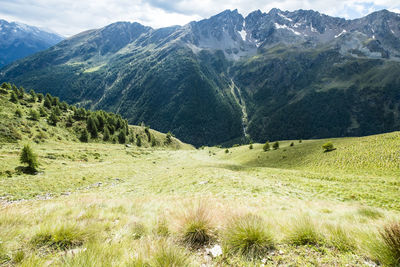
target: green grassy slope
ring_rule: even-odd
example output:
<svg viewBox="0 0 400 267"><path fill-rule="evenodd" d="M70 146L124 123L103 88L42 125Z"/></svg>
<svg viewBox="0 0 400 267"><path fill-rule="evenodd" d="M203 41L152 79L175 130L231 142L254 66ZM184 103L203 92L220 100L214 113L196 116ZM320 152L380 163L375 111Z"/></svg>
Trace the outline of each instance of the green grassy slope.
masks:
<svg viewBox="0 0 400 267"><path fill-rule="evenodd" d="M301 143L297 140L289 141L280 141L280 150L273 150L266 152L262 151L263 144L253 144L255 149L251 150L246 146L230 149L234 153L226 157L233 159L239 164L246 166L302 170L335 174L336 173L341 174L345 173L350 174L356 174L374 176L391 176L395 177L400 175L400 152L399 148L400 140L400 132L392 132L394 133L383 134L364 137L341 138L337 138L314 140L306 140ZM322 153L322 145L331 140L337 149L327 153ZM294 146L289 145L294 142Z"/></svg>
<svg viewBox="0 0 400 267"><path fill-rule="evenodd" d="M10 91L0 95L0 124L1 128L0 159L0 265L12 266L157 266L156 261L184 259L178 266L260 266L264 264L268 266L370 266L374 263L393 266L393 258L383 244L379 233L387 223L400 221L399 176L399 132L365 137L294 141L280 141L280 149L264 152L261 144L228 148L206 147L196 150L174 138L170 144L165 143L166 135L150 130L158 144L154 147L147 141L146 127L136 126L128 127L135 137L139 135L143 141L141 146L103 142L101 138L91 139L88 143L79 141L74 129L82 130L87 124L83 121L75 121L71 127L67 127L64 114L56 127L48 124L44 116L37 121L29 119L30 110L43 103L20 101L16 104L9 102ZM271 235L274 247L261 253L259 257L245 257L227 250L226 232L233 219L250 213L257 217L262 228ZM185 225L196 219L206 219L205 229L211 232L212 242L195 249L184 242ZM27 142L38 156L39 169L35 176L21 172L19 158L21 149ZM223 246L223 255L213 258L207 255L206 249L215 245ZM321 145L329 140L337 149L324 154ZM16 108L21 109L21 118L15 115ZM36 138L42 131L47 138Z"/></svg>

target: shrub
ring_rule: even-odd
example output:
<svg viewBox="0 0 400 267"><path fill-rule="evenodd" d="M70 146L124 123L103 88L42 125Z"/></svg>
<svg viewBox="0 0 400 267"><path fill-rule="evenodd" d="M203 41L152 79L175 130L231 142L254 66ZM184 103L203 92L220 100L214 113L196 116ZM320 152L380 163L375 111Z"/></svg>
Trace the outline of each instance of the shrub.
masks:
<svg viewBox="0 0 400 267"><path fill-rule="evenodd" d="M30 119L35 121L39 121L40 117L40 116L39 112L35 111L36 110L31 109L30 114Z"/></svg>
<svg viewBox="0 0 400 267"><path fill-rule="evenodd" d="M263 151L269 151L270 150L270 146L268 141L267 140L263 147Z"/></svg>
<svg viewBox="0 0 400 267"><path fill-rule="evenodd" d="M300 138L299 143L302 143L302 140Z"/></svg>
<svg viewBox="0 0 400 267"><path fill-rule="evenodd" d="M17 117L21 118L22 116L22 111L20 109L16 109L15 114Z"/></svg>
<svg viewBox="0 0 400 267"><path fill-rule="evenodd" d="M295 221L288 237L289 244L290 243L294 245L315 245L319 244L321 240L321 236L319 232L317 230L315 225L311 220L309 217L301 217Z"/></svg>
<svg viewBox="0 0 400 267"><path fill-rule="evenodd" d="M294 142L291 142L290 146L293 147L294 146Z"/></svg>
<svg viewBox="0 0 400 267"><path fill-rule="evenodd" d="M261 256L274 247L274 241L272 235L265 226L265 223L260 216L249 214L247 215L237 217L231 220L224 232L223 239L223 246L228 253L236 253L249 258L256 258Z"/></svg>
<svg viewBox="0 0 400 267"><path fill-rule="evenodd" d="M190 210L183 215L180 225L180 232L181 240L186 244L194 248L199 247L205 245L209 243L213 240L214 236L214 227L211 221L211 217L209 212L204 205L198 205L198 206Z"/></svg>
<svg viewBox="0 0 400 267"><path fill-rule="evenodd" d="M273 149L275 150L279 149L279 142L278 141L273 144Z"/></svg>
<svg viewBox="0 0 400 267"><path fill-rule="evenodd" d="M226 154L229 153L229 149L226 149L225 152Z"/></svg>
<svg viewBox="0 0 400 267"><path fill-rule="evenodd" d="M249 147L250 150L254 149L253 148L253 144L250 144Z"/></svg>
<svg viewBox="0 0 400 267"><path fill-rule="evenodd" d="M189 256L184 249L178 247L168 243L162 240L153 254L150 262L150 266L159 267L171 267L169 266L178 267L184 267L190 265Z"/></svg>
<svg viewBox="0 0 400 267"><path fill-rule="evenodd" d="M324 150L324 152L329 152L337 149L333 146L332 142L328 142L324 144L323 143L322 147Z"/></svg>
<svg viewBox="0 0 400 267"><path fill-rule="evenodd" d="M37 156L35 155L33 151L29 145L25 145L22 150L20 156L20 162L23 164L27 164L28 166L28 170L31 172L35 172L38 166Z"/></svg>

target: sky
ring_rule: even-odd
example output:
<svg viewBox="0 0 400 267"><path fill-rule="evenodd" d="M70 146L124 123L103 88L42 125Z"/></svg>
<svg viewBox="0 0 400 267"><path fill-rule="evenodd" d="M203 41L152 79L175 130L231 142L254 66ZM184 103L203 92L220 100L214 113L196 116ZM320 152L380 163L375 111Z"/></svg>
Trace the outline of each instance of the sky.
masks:
<svg viewBox="0 0 400 267"><path fill-rule="evenodd" d="M42 28L68 37L89 29L100 28L117 21L123 21L138 22L144 25L157 28L175 25L183 25L191 21L206 18L228 9L237 9L244 16L253 11L259 9L264 12L268 12L271 8L278 8L282 10L312 9L328 15L352 19L361 17L378 10L385 9L395 12L400 13L400 0L375 0L371 1L357 0L353 1L343 0L244 0L115 0L0 0L0 18L9 21L15 21Z"/></svg>

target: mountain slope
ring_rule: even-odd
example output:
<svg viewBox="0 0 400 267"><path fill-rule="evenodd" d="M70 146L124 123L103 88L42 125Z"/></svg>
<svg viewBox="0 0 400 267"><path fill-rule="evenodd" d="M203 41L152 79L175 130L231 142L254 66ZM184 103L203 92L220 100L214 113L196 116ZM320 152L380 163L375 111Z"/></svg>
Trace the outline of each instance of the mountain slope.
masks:
<svg viewBox="0 0 400 267"><path fill-rule="evenodd" d="M56 34L44 31L32 26L14 22L9 22L0 19L0 67L4 66L16 60L46 49L60 42L63 38Z"/></svg>
<svg viewBox="0 0 400 267"><path fill-rule="evenodd" d="M399 104L400 97L396 90L400 85L400 81L396 74L400 68L400 16L385 10L373 13L361 19L351 20L331 17L312 11L299 10L291 12L274 9L267 14L257 10L245 18L236 11L227 10L211 18L181 26L154 29L135 23L119 22L101 29L88 31L68 39L49 49L8 66L0 71L0 80L21 84L26 87L34 87L59 96L64 100L94 109L103 109L121 114L132 123L144 122L161 131L172 131L178 138L195 145L212 145L250 137L254 140L327 137L371 134L400 129Z"/></svg>

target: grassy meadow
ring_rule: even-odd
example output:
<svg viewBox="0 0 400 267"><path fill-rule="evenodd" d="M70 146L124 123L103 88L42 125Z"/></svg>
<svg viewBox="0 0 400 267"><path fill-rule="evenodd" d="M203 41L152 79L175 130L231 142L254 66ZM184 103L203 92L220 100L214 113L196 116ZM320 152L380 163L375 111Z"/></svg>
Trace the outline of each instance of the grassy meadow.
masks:
<svg viewBox="0 0 400 267"><path fill-rule="evenodd" d="M337 149L325 154L320 147L327 140L292 141L280 142L280 149L264 152L261 144L254 144L251 150L248 145L225 149L214 147L197 149L187 146L177 149L162 147L128 147L118 144L80 143L65 140L31 144L38 156L40 165L38 175L30 175L14 171L19 165L19 153L25 141L2 144L0 150L1 164L0 193L2 197L0 217L0 262L6 266L275 266L350 266L397 265L392 252L386 245L381 233L385 226L399 220L400 201L399 192L400 161L398 148L400 132L360 138L330 139ZM211 256L208 249L221 245L222 255Z"/></svg>
<svg viewBox="0 0 400 267"><path fill-rule="evenodd" d="M325 140L281 141L279 149L263 150L264 144L237 146L231 148L207 147L196 149L171 136L154 131L146 126L129 126L116 115L77 110L84 113L84 119L76 118L76 108L53 101L46 108L34 95L21 94L21 89L0 90L0 265L5 266L380 266L400 266L400 132L357 138L342 138ZM96 116L108 118L108 126L119 125L107 141L105 126L86 141L80 142L80 136L89 124L89 118L96 120ZM34 174L29 174L20 162L20 152L27 143L37 156L39 167ZM323 152L322 145L331 141L336 149L329 152ZM61 106L57 123L51 123L51 115ZM127 134L125 141L119 138L122 131ZM41 110L43 114L35 116L35 110ZM18 93L11 102L14 91Z"/></svg>

